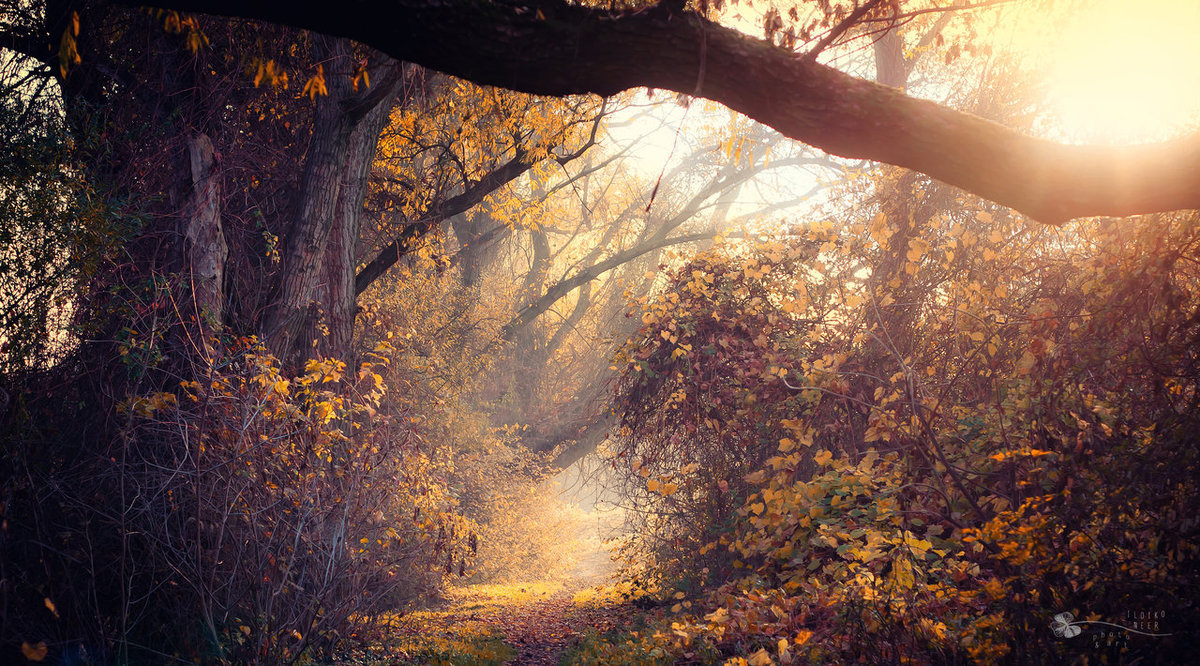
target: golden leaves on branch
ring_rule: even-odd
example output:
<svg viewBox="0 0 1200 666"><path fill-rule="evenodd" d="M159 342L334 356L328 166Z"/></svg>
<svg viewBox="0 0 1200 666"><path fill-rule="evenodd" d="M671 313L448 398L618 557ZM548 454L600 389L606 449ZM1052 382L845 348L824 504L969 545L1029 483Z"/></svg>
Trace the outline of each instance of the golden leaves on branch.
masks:
<svg viewBox="0 0 1200 666"><path fill-rule="evenodd" d="M328 95L323 65L318 63L316 73L306 81L301 93L303 95L307 95L310 99L315 101L317 95L323 96Z"/></svg>

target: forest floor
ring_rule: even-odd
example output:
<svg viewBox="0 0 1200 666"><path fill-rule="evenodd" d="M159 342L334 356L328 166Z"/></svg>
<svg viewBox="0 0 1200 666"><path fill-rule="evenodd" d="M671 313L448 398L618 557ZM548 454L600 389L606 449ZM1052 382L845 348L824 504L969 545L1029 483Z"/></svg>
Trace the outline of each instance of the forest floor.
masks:
<svg viewBox="0 0 1200 666"><path fill-rule="evenodd" d="M602 585L597 580L577 578L568 580L474 585L450 588L444 599L424 610L409 613L395 619L390 628L371 648L355 655L346 655L345 661L363 664L373 663L406 664L558 666L571 647L586 635L603 634L628 625L639 611L622 598L618 589Z"/></svg>

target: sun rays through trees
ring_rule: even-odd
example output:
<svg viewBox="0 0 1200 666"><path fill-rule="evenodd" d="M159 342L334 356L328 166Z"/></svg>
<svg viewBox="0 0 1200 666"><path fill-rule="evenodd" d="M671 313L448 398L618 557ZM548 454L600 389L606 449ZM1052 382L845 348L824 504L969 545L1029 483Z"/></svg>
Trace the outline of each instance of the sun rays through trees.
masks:
<svg viewBox="0 0 1200 666"><path fill-rule="evenodd" d="M1197 632L1200 277L1195 81L1177 73L1198 17L1189 3L876 1L762 2L365 1L338 8L263 0L162 0L149 10L90 0L0 0L0 662L21 663L726 663L1184 663Z"/></svg>

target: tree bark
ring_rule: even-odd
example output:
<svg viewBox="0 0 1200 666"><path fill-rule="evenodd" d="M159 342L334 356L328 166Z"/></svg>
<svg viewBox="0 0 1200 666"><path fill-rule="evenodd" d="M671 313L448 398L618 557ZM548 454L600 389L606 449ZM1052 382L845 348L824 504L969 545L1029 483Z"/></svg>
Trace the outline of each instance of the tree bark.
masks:
<svg viewBox="0 0 1200 666"><path fill-rule="evenodd" d="M322 354L343 359L350 350L356 307L355 272L357 261L357 243L361 226L368 180L381 132L388 121L392 103L376 103L355 127L351 134L345 158L346 163L323 268L324 277L318 297L324 308L328 333L321 346ZM394 99L402 79L398 76L384 77L376 75L377 85L386 86L385 99ZM401 64L390 62L390 66L399 69Z"/></svg>
<svg viewBox="0 0 1200 666"><path fill-rule="evenodd" d="M515 4L470 0L348 0L335 11L320 5L269 0L157 0L153 6L261 19L355 39L398 58L478 82L546 96L591 93L607 95L642 85L716 100L791 137L840 156L875 160L913 169L1052 224L1087 215L1128 215L1200 207L1200 136L1154 145L1117 147L1063 145L1026 136L995 123L909 96L896 89L856 78L688 12L680 14L654 9L637 12L616 12L567 4L559 0L533 0Z"/></svg>
<svg viewBox="0 0 1200 666"><path fill-rule="evenodd" d="M354 244L357 239L366 179L381 123L385 121L397 80L392 78L361 94L353 90L349 74L354 70L352 45L345 39L332 38L315 42L316 59L324 63L327 94L317 96L312 137L307 151L295 219L283 245L280 290L264 322L265 337L272 352L287 363L307 354L307 350L333 331L320 330L320 321L339 327L333 343L335 350L348 342L353 319ZM336 229L336 256L329 256L329 243Z"/></svg>
<svg viewBox="0 0 1200 666"><path fill-rule="evenodd" d="M207 340L220 329L224 308L224 272L228 249L221 225L221 191L219 177L215 170L215 157L212 142L206 134L199 134L188 140L188 154L192 189L185 210L185 252L190 274L190 285L199 336L207 349Z"/></svg>
<svg viewBox="0 0 1200 666"><path fill-rule="evenodd" d="M317 96L312 135L306 157L294 222L285 238L281 254L282 267L279 293L265 321L265 337L272 352L281 359L289 359L300 349L311 344L306 331L315 301L316 291L344 175L352 125L341 106L351 84L333 71L350 58L349 43L340 39L318 40L314 47L316 59L331 65L325 78L328 94Z"/></svg>

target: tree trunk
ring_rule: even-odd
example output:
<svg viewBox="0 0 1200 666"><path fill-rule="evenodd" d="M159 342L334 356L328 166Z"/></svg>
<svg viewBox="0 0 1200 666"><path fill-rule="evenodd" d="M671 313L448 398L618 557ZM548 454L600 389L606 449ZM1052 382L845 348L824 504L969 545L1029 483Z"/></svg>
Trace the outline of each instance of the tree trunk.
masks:
<svg viewBox="0 0 1200 666"><path fill-rule="evenodd" d="M902 88L906 86L909 73L909 64L904 56L903 49L903 37L897 28L893 28L880 35L873 45L876 68L876 82L891 87Z"/></svg>
<svg viewBox="0 0 1200 666"><path fill-rule="evenodd" d="M381 132L388 121L392 103L376 103L365 115L352 132L346 154L346 164L323 269L324 279L318 294L319 302L323 303L328 333L321 348L323 354L342 359L350 352L356 307L355 272L357 265L357 246L369 176ZM401 78L387 79L378 76L379 85L388 85L391 89L386 96L387 100L394 99L401 82Z"/></svg>
<svg viewBox="0 0 1200 666"><path fill-rule="evenodd" d="M347 40L316 37L314 47L314 59L330 64L324 79L329 93L317 97L311 142L306 157L294 222L284 241L279 291L265 322L265 337L272 352L282 359L290 361L303 349L311 347L315 341L308 339L308 321L316 302L317 289L346 169L346 157L353 128L341 104L349 93L350 81L339 73L345 70L351 57Z"/></svg>
<svg viewBox="0 0 1200 666"><path fill-rule="evenodd" d="M221 192L219 175L215 170L215 157L212 143L206 134L198 134L187 141L192 190L184 214L186 259L190 273L190 286L200 344L208 351L210 338L220 330L224 309L224 272L228 251L221 224Z"/></svg>
<svg viewBox="0 0 1200 666"><path fill-rule="evenodd" d="M264 322L265 337L272 352L292 366L307 356L325 334L322 320L338 328L331 349L343 351L348 344L353 320L353 292L347 293L345 282L353 283L354 253L367 177L381 126L387 115L399 76L389 76L379 89L358 96L353 89L350 75L355 69L354 56L348 39L318 38L314 45L316 59L326 64L324 79L327 94L317 96L312 138L305 160L296 217L283 245L280 290ZM330 238L336 234L334 255L329 254Z"/></svg>

